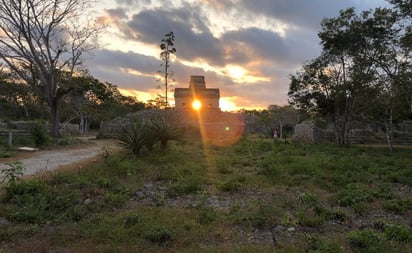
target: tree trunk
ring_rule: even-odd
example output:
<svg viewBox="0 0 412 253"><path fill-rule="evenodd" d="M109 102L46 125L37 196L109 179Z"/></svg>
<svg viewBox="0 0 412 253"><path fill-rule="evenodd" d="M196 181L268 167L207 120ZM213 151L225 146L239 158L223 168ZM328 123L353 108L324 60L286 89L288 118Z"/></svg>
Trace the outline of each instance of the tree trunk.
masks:
<svg viewBox="0 0 412 253"><path fill-rule="evenodd" d="M387 123L386 124L386 138L388 147L390 151L393 151L393 111L391 108L389 111L389 118Z"/></svg>
<svg viewBox="0 0 412 253"><path fill-rule="evenodd" d="M335 120L334 125L335 123L335 136L337 144L341 146L348 146L349 144L349 139L350 123L345 120L341 119L339 120Z"/></svg>
<svg viewBox="0 0 412 253"><path fill-rule="evenodd" d="M59 122L58 103L58 99L56 98L50 98L49 104L50 110L50 133L52 137L56 137L54 138L60 137L59 128Z"/></svg>

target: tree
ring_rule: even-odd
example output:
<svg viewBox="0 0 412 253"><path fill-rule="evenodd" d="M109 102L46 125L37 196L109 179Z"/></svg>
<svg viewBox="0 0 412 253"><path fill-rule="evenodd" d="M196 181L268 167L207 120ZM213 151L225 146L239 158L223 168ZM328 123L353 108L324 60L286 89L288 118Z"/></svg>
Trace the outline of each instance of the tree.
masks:
<svg viewBox="0 0 412 253"><path fill-rule="evenodd" d="M164 77L163 77L165 92L164 101L165 99L165 107L167 108L169 104L168 103L168 90L170 83L169 76L170 78L172 74L170 71L170 64L171 58L170 60L171 54L176 54L176 50L174 46L174 41L175 37L173 32L168 32L165 36L161 41L160 47L161 51L160 56L163 61L161 65L162 69L163 68L160 72L162 73Z"/></svg>
<svg viewBox="0 0 412 253"><path fill-rule="evenodd" d="M410 1L400 0L390 0L398 10L379 8L356 14L353 8L341 11L339 17L322 20L322 30L319 34L323 48L321 56L303 67L301 71L295 76L291 76L291 81L289 93L290 103L302 109L306 109L328 118L334 123L338 144L347 145L348 133L354 120L382 122L386 131L388 146L392 149L392 126L394 121L404 119L407 114L405 108L412 104L411 73L412 68L411 61L412 45L411 41L412 22L410 18Z"/></svg>
<svg viewBox="0 0 412 253"><path fill-rule="evenodd" d="M373 67L375 68L376 76L380 81L378 86L379 92L378 92L380 109L378 114L374 114L378 122L382 122L386 131L387 143L390 150L392 150L393 130L394 121L400 120L405 118L405 109L412 103L408 102L411 97L411 85L407 78L410 74L412 60L411 47L403 43L409 29L400 12L389 9L376 8L373 12L367 11L362 13L363 18L362 23L364 32L363 36L364 42L366 60L373 63Z"/></svg>
<svg viewBox="0 0 412 253"><path fill-rule="evenodd" d="M106 82L102 82L87 73L83 73L83 75L75 76L73 78L72 90L61 103L64 103L62 114L62 118L67 122L73 121L79 123L81 133L87 133L90 125L97 125L102 121L108 121L116 117L122 116L132 112L144 109L144 103L138 101L133 97L123 96L115 85Z"/></svg>
<svg viewBox="0 0 412 253"><path fill-rule="evenodd" d="M51 135L55 137L59 136L59 110L58 105L61 100L71 89L71 77L81 63L81 56L86 52L95 48L94 44L89 42L95 38L102 26L94 22L87 21L86 18L91 2L82 0L18 0L0 0L0 58L30 86L34 93L46 101L50 112ZM62 72L69 73L69 85L62 85L59 80ZM84 23L80 24L81 19Z"/></svg>
<svg viewBox="0 0 412 253"><path fill-rule="evenodd" d="M30 88L26 83L22 82L14 76L12 72L5 70L0 64L0 119L14 120L23 119L29 119L40 118L44 119L46 108L44 105L44 101L42 101L35 96L32 92Z"/></svg>
<svg viewBox="0 0 412 253"><path fill-rule="evenodd" d="M353 121L363 113L368 107L370 100L366 104L367 98L373 98L373 88L375 80L371 62L365 61L364 45L362 43L363 32L360 23L360 17L356 16L354 8L350 8L340 12L340 16L336 18L329 18L322 21L322 29L319 35L323 48L322 53L319 57L308 64L303 66L302 70L296 75L292 75L288 96L291 104L301 109L309 111L334 123L336 140L339 145L349 145L349 132L352 126Z"/></svg>

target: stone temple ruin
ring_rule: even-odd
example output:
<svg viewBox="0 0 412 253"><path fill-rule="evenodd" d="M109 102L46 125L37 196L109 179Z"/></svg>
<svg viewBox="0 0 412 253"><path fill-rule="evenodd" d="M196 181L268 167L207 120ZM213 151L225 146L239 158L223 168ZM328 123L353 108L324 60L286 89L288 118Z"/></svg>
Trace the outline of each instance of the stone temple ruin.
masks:
<svg viewBox="0 0 412 253"><path fill-rule="evenodd" d="M205 77L197 75L190 76L189 88L175 88L174 96L175 98L175 109L181 109L192 108L192 103L196 100L201 102L203 110L204 108L221 110L219 108L220 91L216 88L206 88Z"/></svg>

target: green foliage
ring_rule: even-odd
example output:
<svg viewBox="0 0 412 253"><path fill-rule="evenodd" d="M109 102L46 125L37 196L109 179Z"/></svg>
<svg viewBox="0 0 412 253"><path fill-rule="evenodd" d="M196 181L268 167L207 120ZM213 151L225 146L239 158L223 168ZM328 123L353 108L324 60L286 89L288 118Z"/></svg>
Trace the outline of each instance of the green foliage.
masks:
<svg viewBox="0 0 412 253"><path fill-rule="evenodd" d="M305 236L305 240L308 245L308 252L313 253L341 253L345 252L344 247L334 242L329 242L322 239L317 235L306 234Z"/></svg>
<svg viewBox="0 0 412 253"><path fill-rule="evenodd" d="M162 227L154 227L144 233L143 237L148 240L157 244L161 246L166 246L175 238L175 234L174 231L166 227L160 226Z"/></svg>
<svg viewBox="0 0 412 253"><path fill-rule="evenodd" d="M404 226L390 226L385 230L385 234L388 239L391 240L399 242L412 242L412 229Z"/></svg>
<svg viewBox="0 0 412 253"><path fill-rule="evenodd" d="M257 228L261 228L265 226L271 226L275 221L279 219L281 212L281 210L274 206L269 205L265 204L258 200L253 200L249 202L244 206L236 205L232 206L229 213L231 220L235 223L245 224L250 227Z"/></svg>
<svg viewBox="0 0 412 253"><path fill-rule="evenodd" d="M142 223L143 222L143 218L138 214L134 214L136 213L128 215L125 218L124 216L123 224L128 228Z"/></svg>
<svg viewBox="0 0 412 253"><path fill-rule="evenodd" d="M169 141L174 140L182 140L184 132L184 130L176 115L168 111L161 111L159 112L154 112L151 116L150 120L144 119L134 119L128 127L125 127L121 133L117 138L124 147L131 150L135 155L139 155L141 149L146 146L149 151L152 151L154 145L158 142L160 142L160 147L162 151L166 150Z"/></svg>
<svg viewBox="0 0 412 253"><path fill-rule="evenodd" d="M36 147L39 147L47 145L51 140L51 139L47 125L42 122L36 122L36 124L31 128L30 133L32 139Z"/></svg>
<svg viewBox="0 0 412 253"><path fill-rule="evenodd" d="M160 141L160 146L162 150L166 150L169 140L181 140L183 137L184 129L176 114L172 114L172 112L165 111L153 116L151 120L152 128L154 132L154 136L156 137L156 140Z"/></svg>
<svg viewBox="0 0 412 253"><path fill-rule="evenodd" d="M352 207L357 213L361 213L366 210L367 206L365 205L375 199L374 192L370 190L368 186L364 185L356 184L349 184L343 189L338 192L336 196L338 204L345 207Z"/></svg>
<svg viewBox="0 0 412 253"><path fill-rule="evenodd" d="M407 211L412 209L412 199L393 199L384 203L384 208L385 210L393 212L397 214L403 214Z"/></svg>
<svg viewBox="0 0 412 253"><path fill-rule="evenodd" d="M132 121L130 125L123 130L117 138L124 147L132 151L132 154L139 155L140 151L143 147L149 143L152 143L155 138L156 138L154 134L153 130L151 126L148 122L141 120L137 120Z"/></svg>
<svg viewBox="0 0 412 253"><path fill-rule="evenodd" d="M54 247L65 248L68 241L75 247L97 248L103 252L150 252L187 250L183 252L273 252L359 252L403 252L410 247L411 241L408 217L410 206L407 187L401 183L393 181L394 176L405 175L405 180L409 180L410 149L399 149L390 154L380 147L353 147L342 149L334 145L302 145L277 143L254 136L244 138L232 147L207 148L194 140L186 143L172 142L167 153L148 152L137 157L128 152L111 153L81 171L65 172L40 180L24 180L12 187L5 187L1 196L0 215L11 223L0 235L8 245L17 244L16 248L20 246L20 241L49 243L48 239L53 238ZM276 245L274 249L270 234L278 225L284 228L275 233ZM49 229L58 229L58 233L44 236ZM364 224L367 229L357 230L358 224ZM228 173L218 167L231 169ZM146 189L148 182L153 186ZM374 217L386 217L378 220Z"/></svg>
<svg viewBox="0 0 412 253"><path fill-rule="evenodd" d="M1 182L2 183L6 182L6 186L8 187L12 187L16 185L16 184L20 179L23 175L23 172L25 169L24 165L21 162L17 161L18 162L10 163L5 163L8 167L9 168L4 168L0 170L1 174L3 174L3 178Z"/></svg>
<svg viewBox="0 0 412 253"><path fill-rule="evenodd" d="M240 191L242 187L242 183L244 183L246 179L244 176L238 176L230 178L228 181L227 181L219 185L219 189L224 192L234 193Z"/></svg>
<svg viewBox="0 0 412 253"><path fill-rule="evenodd" d="M57 176L50 181L42 181L38 180L22 181L18 184L5 186L6 193L2 198L3 202L12 206L8 216L11 221L39 224L43 224L49 222L78 221L88 217L91 213L96 212L105 208L113 208L118 207L128 199L130 190L125 187L120 187L112 180L101 178L97 179L93 177L78 174L71 176ZM102 192L105 198L99 198L94 200L90 199L89 194L94 191ZM88 199L89 203L83 202Z"/></svg>
<svg viewBox="0 0 412 253"><path fill-rule="evenodd" d="M202 190L202 184L200 179L193 178L189 178L187 179L179 179L175 181L170 183L167 189L167 192L169 196L175 196L173 197L195 193Z"/></svg>

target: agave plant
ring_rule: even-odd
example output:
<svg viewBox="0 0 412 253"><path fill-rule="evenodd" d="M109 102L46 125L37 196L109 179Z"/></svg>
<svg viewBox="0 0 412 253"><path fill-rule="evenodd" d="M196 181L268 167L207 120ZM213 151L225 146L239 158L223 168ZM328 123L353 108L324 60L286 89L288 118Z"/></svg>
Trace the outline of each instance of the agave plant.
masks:
<svg viewBox="0 0 412 253"><path fill-rule="evenodd" d="M151 121L152 128L157 140L160 141L160 146L162 150L166 150L169 140L180 140L183 136L184 132L184 128L181 124L177 117L173 114L167 111L157 115L152 118Z"/></svg>
<svg viewBox="0 0 412 253"><path fill-rule="evenodd" d="M117 137L117 138L124 147L131 150L135 156L139 154L142 147L147 146L150 148L152 147L156 140L153 129L151 126L150 122L136 119L137 120L133 120L129 126L124 128L121 132Z"/></svg>

